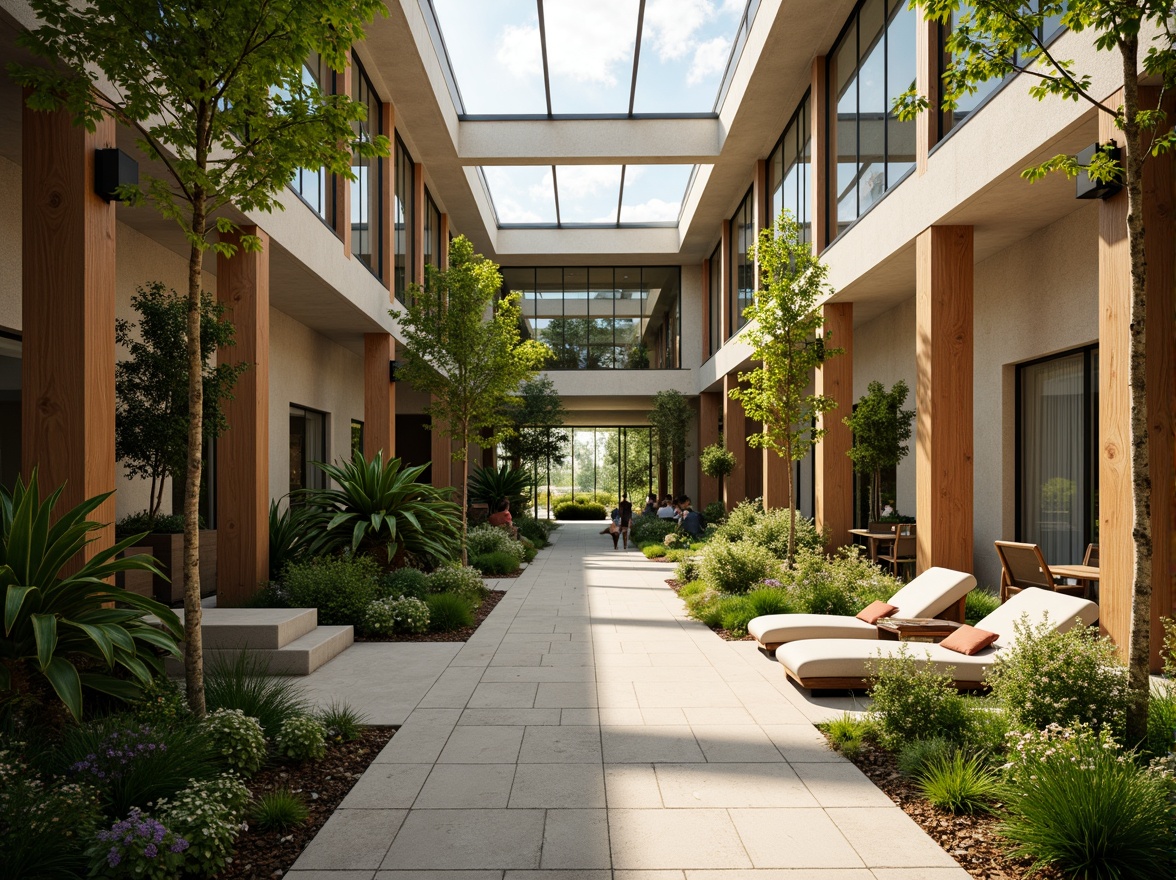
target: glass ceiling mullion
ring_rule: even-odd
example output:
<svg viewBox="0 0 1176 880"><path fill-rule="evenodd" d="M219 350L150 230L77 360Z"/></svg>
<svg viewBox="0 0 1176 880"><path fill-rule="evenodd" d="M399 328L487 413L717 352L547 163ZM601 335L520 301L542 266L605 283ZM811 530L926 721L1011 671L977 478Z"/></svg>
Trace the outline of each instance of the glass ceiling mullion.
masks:
<svg viewBox="0 0 1176 880"><path fill-rule="evenodd" d="M536 0L543 72L547 112L547 117L551 118L553 114L549 70L543 0ZM557 194L557 221L558 219L558 192Z"/></svg>
<svg viewBox="0 0 1176 880"><path fill-rule="evenodd" d="M621 221L621 212L623 203L625 179L627 166L622 164L621 170L620 185L619 184L617 211L617 225L619 228Z"/></svg>
<svg viewBox="0 0 1176 880"><path fill-rule="evenodd" d="M636 35L635 42L630 97L628 109L628 116L632 119L634 111L639 63L643 29L643 23L646 0L639 0ZM623 187L623 170L622 172L622 189ZM618 224L619 222L619 206L618 208Z"/></svg>
<svg viewBox="0 0 1176 880"><path fill-rule="evenodd" d="M555 165L551 165L552 174L553 194L555 202L556 222L557 229L562 226L560 211L560 205L558 179Z"/></svg>

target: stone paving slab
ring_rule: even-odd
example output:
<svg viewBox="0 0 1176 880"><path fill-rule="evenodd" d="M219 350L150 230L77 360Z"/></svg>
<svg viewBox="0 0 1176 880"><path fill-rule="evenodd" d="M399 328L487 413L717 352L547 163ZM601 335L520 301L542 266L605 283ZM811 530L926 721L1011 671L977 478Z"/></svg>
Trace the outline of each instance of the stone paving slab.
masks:
<svg viewBox="0 0 1176 880"><path fill-rule="evenodd" d="M636 552L613 551L594 523L564 525L556 534L555 550L542 552L518 579L499 582L510 591L467 645L377 645L364 664L327 665L306 682L316 694L344 696L358 709L401 719L403 726L287 875L295 880L906 880L965 880L969 876L854 766L828 748L813 723L863 708L861 699L812 697L786 682L778 665L749 642L726 643L685 615L682 603L664 584L673 567L649 562Z"/></svg>

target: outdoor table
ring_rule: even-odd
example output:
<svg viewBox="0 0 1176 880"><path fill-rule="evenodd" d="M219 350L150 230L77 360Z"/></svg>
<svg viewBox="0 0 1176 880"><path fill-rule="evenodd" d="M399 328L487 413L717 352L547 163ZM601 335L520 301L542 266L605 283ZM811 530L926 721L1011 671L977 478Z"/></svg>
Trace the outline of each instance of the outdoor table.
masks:
<svg viewBox="0 0 1176 880"><path fill-rule="evenodd" d="M849 530L851 534L860 537L866 538L868 542L868 551L872 562L876 562L881 543L885 541L893 541L896 536L895 531L879 532L872 532L867 529L861 528Z"/></svg>
<svg viewBox="0 0 1176 880"><path fill-rule="evenodd" d="M880 640L893 640L928 642L940 642L961 626L959 622L930 618L892 618L879 619L876 624Z"/></svg>

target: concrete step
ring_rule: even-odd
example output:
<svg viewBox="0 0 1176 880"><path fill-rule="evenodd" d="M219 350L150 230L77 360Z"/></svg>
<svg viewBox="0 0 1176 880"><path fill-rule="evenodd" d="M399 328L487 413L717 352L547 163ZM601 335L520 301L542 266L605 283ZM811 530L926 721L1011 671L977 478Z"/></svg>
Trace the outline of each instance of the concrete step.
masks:
<svg viewBox="0 0 1176 880"><path fill-rule="evenodd" d="M317 623L317 609L213 608L203 608L201 614L202 639L205 650L238 650L245 648L255 651L276 650L291 644L315 630ZM184 619L184 609L176 609L182 623Z"/></svg>
<svg viewBox="0 0 1176 880"><path fill-rule="evenodd" d="M271 675L308 675L350 647L354 641L354 628L350 626L320 626L281 647L270 649L259 649L248 645L250 656L266 663ZM207 642L204 654L205 669L218 662L232 662L240 650L240 646L217 648L208 647ZM170 675L183 675L183 661L169 659L166 664Z"/></svg>

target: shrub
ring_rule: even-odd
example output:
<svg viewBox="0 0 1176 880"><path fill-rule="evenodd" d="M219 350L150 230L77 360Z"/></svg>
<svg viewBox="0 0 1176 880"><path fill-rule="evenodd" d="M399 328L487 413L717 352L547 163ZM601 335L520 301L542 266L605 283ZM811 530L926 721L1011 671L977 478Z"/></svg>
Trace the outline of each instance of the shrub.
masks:
<svg viewBox="0 0 1176 880"><path fill-rule="evenodd" d="M725 521L727 514L725 505L720 500L706 504L702 512L703 517L708 524L720 525Z"/></svg>
<svg viewBox="0 0 1176 880"><path fill-rule="evenodd" d="M763 580L773 577L780 566L772 553L765 548L747 541L733 543L721 541L709 543L702 553L699 563L700 576L710 586L719 591L729 593L744 593Z"/></svg>
<svg viewBox="0 0 1176 880"><path fill-rule="evenodd" d="M247 778L260 769L266 758L267 750L265 735L257 719L248 717L239 709L220 709L208 714L201 724L202 729L207 733L215 751L228 768Z"/></svg>
<svg viewBox="0 0 1176 880"><path fill-rule="evenodd" d="M374 597L382 599L406 597L422 599L428 594L429 589L427 574L417 569L409 567L403 567L383 574L379 577Z"/></svg>
<svg viewBox="0 0 1176 880"><path fill-rule="evenodd" d="M998 831L1010 842L1013 856L1031 859L1035 870L1052 865L1068 876L1129 880L1143 880L1170 875L1172 848L1171 808L1165 783L1158 775L1141 768L1119 749L1107 730L1097 734L1088 728L1066 729L1053 725L1045 730L1026 733L1016 745L1002 793L1006 813Z"/></svg>
<svg viewBox="0 0 1176 880"><path fill-rule="evenodd" d="M699 566L697 560L692 557L688 557L679 561L676 566L674 578L680 584L685 584L697 580L699 573Z"/></svg>
<svg viewBox="0 0 1176 880"><path fill-rule="evenodd" d="M1043 729L1052 722L1067 727L1084 723L1097 730L1105 727L1118 737L1123 733L1127 699L1127 675L1113 642L1080 625L1062 634L1045 622L1034 626L1025 618L1015 624L1016 641L1000 653L987 678L994 698L1003 705L1014 725L1024 728Z"/></svg>
<svg viewBox="0 0 1176 880"><path fill-rule="evenodd" d="M328 739L334 742L349 742L358 739L362 734L364 728L368 723L368 716L354 709L347 704L333 699L328 707L319 711L317 717L323 725Z"/></svg>
<svg viewBox="0 0 1176 880"><path fill-rule="evenodd" d="M91 858L92 874L101 876L111 874L147 878L151 880L170 880L181 873L186 861L184 853L190 848L190 842L157 820L143 814L138 807L132 807L126 818L115 822L109 829L97 832L88 851Z"/></svg>
<svg viewBox="0 0 1176 880"><path fill-rule="evenodd" d="M1150 757L1162 757L1176 750L1176 692L1169 682L1153 684L1149 698L1147 739L1142 750Z"/></svg>
<svg viewBox="0 0 1176 880"><path fill-rule="evenodd" d="M775 508L764 513L758 514L746 531L743 540L747 540L766 548L778 559L784 559L787 555L791 510L787 508ZM813 553L823 553L825 541L822 535L817 529L814 521L798 513L796 519L796 550L808 550Z"/></svg>
<svg viewBox="0 0 1176 880"><path fill-rule="evenodd" d="M888 599L903 585L900 581L879 569L855 547L842 547L835 558L826 557L823 552L806 549L798 551L793 568L782 571L779 578L792 596L795 610L807 613L853 615L874 601Z"/></svg>
<svg viewBox="0 0 1176 880"><path fill-rule="evenodd" d="M141 722L153 725L166 724L188 718L190 714L185 695L173 679L160 677L143 687L140 699L130 704L130 708L136 719Z"/></svg>
<svg viewBox="0 0 1176 880"><path fill-rule="evenodd" d="M269 577L271 581L278 581L287 565L305 562L317 556L324 555L330 542L326 540L324 532L316 521L319 512L312 506L304 504L292 504L281 510L276 500L271 500L268 519L269 543Z"/></svg>
<svg viewBox="0 0 1176 880"><path fill-rule="evenodd" d="M701 591L693 593L686 599L687 612L708 627L715 628L721 626L723 610L722 600L728 597L706 586L703 582L698 582L704 586Z"/></svg>
<svg viewBox="0 0 1176 880"><path fill-rule="evenodd" d="M520 560L510 553L498 552L491 552L471 557L470 564L482 574L490 576L511 574L519 570Z"/></svg>
<svg viewBox="0 0 1176 880"><path fill-rule="evenodd" d="M936 672L930 663L919 662L911 655L908 643L903 642L896 653L888 657L881 657L871 663L870 671L873 678L870 694L873 699L871 714L876 719L882 744L891 749L897 749L907 742L939 736L953 742L961 742L967 731L969 716L966 700L954 688L950 674Z"/></svg>
<svg viewBox="0 0 1176 880"><path fill-rule="evenodd" d="M973 625L997 609L1000 604L1000 597L982 588L977 588L969 592L966 597L966 608L965 617L968 624Z"/></svg>
<svg viewBox="0 0 1176 880"><path fill-rule="evenodd" d="M669 551L663 544L647 544L642 548L642 552L647 559L664 559Z"/></svg>
<svg viewBox="0 0 1176 880"><path fill-rule="evenodd" d="M564 501L554 504L553 513L556 519L565 520L603 520L606 516L606 510L603 504L593 502Z"/></svg>
<svg viewBox="0 0 1176 880"><path fill-rule="evenodd" d="M249 791L237 776L230 773L207 780L193 780L189 787L172 799L160 799L153 808L159 821L190 844L183 861L184 872L202 877L215 876L228 864L250 800Z"/></svg>
<svg viewBox="0 0 1176 880"><path fill-rule="evenodd" d="M906 776L918 779L932 762L949 757L958 749L956 745L941 737L936 736L923 740L913 740L903 743L898 751L896 760L899 771Z"/></svg>
<svg viewBox="0 0 1176 880"><path fill-rule="evenodd" d="M296 684L290 679L270 676L267 662L261 657L243 650L227 658L215 658L206 665L205 688L206 705L209 713L221 709L239 709L247 716L257 719L268 738L272 738L285 720L307 711L307 705Z"/></svg>
<svg viewBox="0 0 1176 880"><path fill-rule="evenodd" d="M645 515L636 515L631 522L630 533L630 541L640 546L645 544L654 542L662 544L666 536L673 533L677 530L677 522L672 519L662 519L655 516Z"/></svg>
<svg viewBox="0 0 1176 880"><path fill-rule="evenodd" d="M480 604L487 596L488 590L480 574L474 567L450 565L438 568L429 575L429 587L432 594L451 593L461 596L474 606Z"/></svg>
<svg viewBox="0 0 1176 880"><path fill-rule="evenodd" d="M460 595L449 593L443 593L429 596L426 600L430 618L430 629L437 632L448 632L465 627L472 626L474 622L473 611L470 602Z"/></svg>
<svg viewBox="0 0 1176 880"><path fill-rule="evenodd" d="M323 625L357 625L361 623L367 606L375 596L379 567L371 557L321 557L306 563L290 565L284 571L281 590L289 608L313 607L318 609L318 624Z"/></svg>
<svg viewBox="0 0 1176 880"><path fill-rule="evenodd" d="M318 760L325 755L325 747L326 731L322 723L311 715L302 714L293 716L284 721L274 738L274 751L283 757L296 761Z"/></svg>
<svg viewBox="0 0 1176 880"><path fill-rule="evenodd" d="M845 713L839 717L819 725L828 738L833 749L840 752L851 759L860 754L864 744L875 736L875 728L869 718Z"/></svg>
<svg viewBox="0 0 1176 880"><path fill-rule="evenodd" d="M286 788L264 793L251 807L250 816L254 823L263 831L287 831L306 822L309 816L309 810L302 796Z"/></svg>
<svg viewBox="0 0 1176 880"><path fill-rule="evenodd" d="M525 549L519 541L514 540L504 528L483 524L474 527L469 530L467 538L467 551L469 556L484 556L494 553L502 553L514 558L516 568L524 557Z"/></svg>
<svg viewBox="0 0 1176 880"><path fill-rule="evenodd" d="M386 636L398 633L422 633L428 630L430 619L428 604L420 599L405 596L403 597L377 600L369 604L363 622L363 628L367 633Z"/></svg>
<svg viewBox="0 0 1176 880"><path fill-rule="evenodd" d="M971 705L963 741L963 748L970 754L993 766L1003 763L1010 731L1010 720L1008 714L999 709L990 708L994 702L987 698L967 701L981 705Z"/></svg>
<svg viewBox="0 0 1176 880"><path fill-rule="evenodd" d="M745 595L724 595L719 600L720 607L718 613L721 627L729 633L732 637L741 638L747 634L747 624L756 615Z"/></svg>
<svg viewBox="0 0 1176 880"><path fill-rule="evenodd" d="M722 525L716 529L715 539L733 542L741 541L748 537L751 528L763 513L762 505L758 499L754 501L744 501L739 503L728 513Z"/></svg>
<svg viewBox="0 0 1176 880"><path fill-rule="evenodd" d="M541 549L548 544L553 525L545 520L538 520L526 514L514 518L514 524L520 534L533 542L536 548Z"/></svg>
<svg viewBox="0 0 1176 880"><path fill-rule="evenodd" d="M756 616L775 614L790 613L794 611L795 603L793 598L789 592L780 588L769 586L759 586L748 592L746 596Z"/></svg>
<svg viewBox="0 0 1176 880"><path fill-rule="evenodd" d="M146 509L125 516L115 524L115 534L118 539L150 533L171 534L181 534L184 530L184 523L182 514L158 514L153 517ZM200 527L204 529L205 525L201 517Z"/></svg>
<svg viewBox="0 0 1176 880"><path fill-rule="evenodd" d="M989 811L991 802L997 798L1000 786L999 776L984 766L975 756L965 758L961 751L956 750L947 755L940 755L929 759L918 777L919 786L927 800L936 808L958 814L972 814Z"/></svg>
<svg viewBox="0 0 1176 880"><path fill-rule="evenodd" d="M504 463L498 468L475 467L470 474L468 481L468 502L487 504L492 512L496 509L496 505L503 500L508 500L512 517L520 514L528 499L532 481L531 475L524 469L511 467L509 463Z"/></svg>

